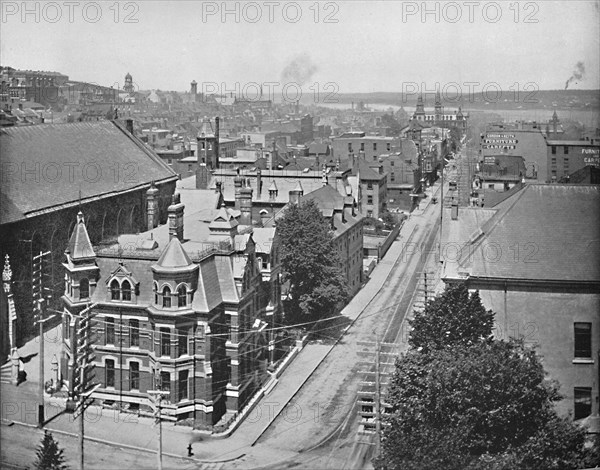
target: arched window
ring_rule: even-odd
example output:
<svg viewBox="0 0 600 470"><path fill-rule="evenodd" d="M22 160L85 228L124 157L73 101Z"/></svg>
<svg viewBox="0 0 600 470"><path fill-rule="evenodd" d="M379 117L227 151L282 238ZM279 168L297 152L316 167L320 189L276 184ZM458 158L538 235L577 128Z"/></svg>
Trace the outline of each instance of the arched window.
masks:
<svg viewBox="0 0 600 470"><path fill-rule="evenodd" d="M79 296L80 300L89 298L89 281L87 278L83 278L80 282L79 287Z"/></svg>
<svg viewBox="0 0 600 470"><path fill-rule="evenodd" d="M159 305L159 298L158 285L155 281L154 284L154 301L155 305Z"/></svg>
<svg viewBox="0 0 600 470"><path fill-rule="evenodd" d="M122 296L122 300L127 301L131 301L131 287L130 283L126 280L124 280L121 286Z"/></svg>
<svg viewBox="0 0 600 470"><path fill-rule="evenodd" d="M187 304L187 290L185 286L180 286L178 289L178 307L185 307Z"/></svg>
<svg viewBox="0 0 600 470"><path fill-rule="evenodd" d="M110 286L111 292L111 299L114 300L120 300L120 287L118 282L116 279L111 282Z"/></svg>
<svg viewBox="0 0 600 470"><path fill-rule="evenodd" d="M162 303L163 308L170 308L171 306L171 296L170 298L171 293L170 288L166 285L163 289L163 299Z"/></svg>

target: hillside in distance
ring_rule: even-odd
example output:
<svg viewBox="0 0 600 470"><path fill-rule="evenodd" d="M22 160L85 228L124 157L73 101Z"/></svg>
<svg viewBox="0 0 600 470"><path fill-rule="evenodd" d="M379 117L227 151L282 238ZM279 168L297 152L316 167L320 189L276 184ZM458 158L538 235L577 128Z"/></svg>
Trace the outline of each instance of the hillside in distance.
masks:
<svg viewBox="0 0 600 470"><path fill-rule="evenodd" d="M475 87L475 92L469 93L468 87L462 90L462 96L458 95L456 88L448 87L447 91L442 90L441 96L443 106L450 108L456 108L460 105L464 108L485 110L500 109L512 110L521 109L538 109L577 110L600 111L600 90L540 90L530 87L525 90L513 88L512 90L501 90L491 87L484 93L480 91L480 87ZM334 96L339 103L356 104L362 101L365 105L374 104L382 104L412 107L416 105L418 93L403 94L399 92L375 92L371 93L339 93ZM424 96L426 109L433 108L435 100L435 93L428 93Z"/></svg>

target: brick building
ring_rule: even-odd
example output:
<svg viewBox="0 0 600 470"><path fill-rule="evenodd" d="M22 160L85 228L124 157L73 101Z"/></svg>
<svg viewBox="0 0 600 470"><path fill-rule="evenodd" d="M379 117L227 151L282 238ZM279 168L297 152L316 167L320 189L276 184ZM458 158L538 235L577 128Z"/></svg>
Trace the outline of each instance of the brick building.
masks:
<svg viewBox="0 0 600 470"><path fill-rule="evenodd" d="M184 421L198 428L210 429L219 422L224 424L237 415L268 378L267 366L279 359L278 351L283 342L273 328L280 316L279 259L274 228L251 228L246 212L225 209L219 196L213 192L192 189L176 193L168 209L169 224L156 227L139 235L122 235L115 242L92 247L88 236L83 214L79 214L66 251L63 327L65 331L60 373L73 388L72 366L76 358L74 331L77 325L77 314L89 304L94 315L93 336L95 380L101 386L92 396L106 405L132 411L149 410L148 390L159 389L169 391L163 410L166 419Z"/></svg>
<svg viewBox="0 0 600 470"><path fill-rule="evenodd" d="M443 272L442 277L445 282L465 281L469 289L479 290L484 305L495 312L495 337L502 339L513 337L522 338L528 345L535 346L551 379L557 380L564 399L556 404L560 413L580 420L598 412L598 377L600 338L600 188L596 186L570 185L526 184L491 209L461 208L444 217L442 252Z"/></svg>

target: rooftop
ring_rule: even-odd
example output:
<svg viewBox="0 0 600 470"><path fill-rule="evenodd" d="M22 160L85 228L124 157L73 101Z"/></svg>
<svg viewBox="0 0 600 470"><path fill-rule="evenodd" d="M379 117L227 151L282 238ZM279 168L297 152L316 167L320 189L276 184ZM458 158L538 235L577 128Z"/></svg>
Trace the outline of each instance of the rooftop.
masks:
<svg viewBox="0 0 600 470"><path fill-rule="evenodd" d="M128 133L122 125L113 121L96 121L58 124L42 124L30 126L0 128L0 147L2 151L3 174L1 190L2 204L0 223L9 223L34 216L43 211L59 209L64 204L76 204L93 198L113 196L122 192L145 187L152 181L173 181L178 177L157 155Z"/></svg>

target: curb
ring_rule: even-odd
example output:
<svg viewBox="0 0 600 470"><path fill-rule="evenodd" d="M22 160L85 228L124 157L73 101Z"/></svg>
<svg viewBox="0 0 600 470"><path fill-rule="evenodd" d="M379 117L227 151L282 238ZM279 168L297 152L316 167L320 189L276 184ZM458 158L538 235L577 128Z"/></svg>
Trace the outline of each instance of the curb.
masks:
<svg viewBox="0 0 600 470"><path fill-rule="evenodd" d="M157 454L156 450L121 443L117 443L99 438L84 436L86 441L98 443L114 447L122 448L152 454ZM172 458L185 460L191 463L199 463L206 464L231 462L240 458L246 455L245 453L230 459L216 461L195 459L190 457L163 452L162 455ZM41 431L48 431L56 434L78 438L79 434L61 430L55 429L48 427L40 428L36 425L16 421L12 421L11 424L1 423L8 426L15 424L26 427L37 429Z"/></svg>
<svg viewBox="0 0 600 470"><path fill-rule="evenodd" d="M289 399L285 402L278 412L274 416L272 420L268 423L250 445L252 448L293 399L297 395L300 390L312 376L329 355L334 348L345 335L345 334L355 323L361 316L376 296L380 293L392 274L393 268L401 257L406 248L406 244L410 242L416 230L417 226L415 224L404 246L400 252L388 274L378 290L374 294L348 326L343 331L343 332L336 340L329 350L317 364L306 378L299 386Z"/></svg>

